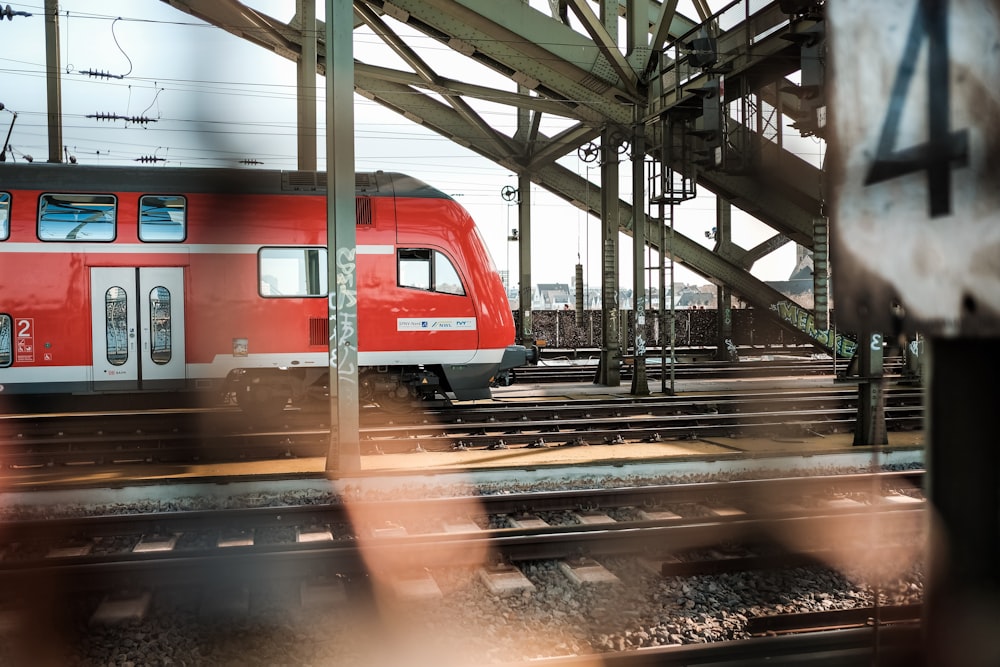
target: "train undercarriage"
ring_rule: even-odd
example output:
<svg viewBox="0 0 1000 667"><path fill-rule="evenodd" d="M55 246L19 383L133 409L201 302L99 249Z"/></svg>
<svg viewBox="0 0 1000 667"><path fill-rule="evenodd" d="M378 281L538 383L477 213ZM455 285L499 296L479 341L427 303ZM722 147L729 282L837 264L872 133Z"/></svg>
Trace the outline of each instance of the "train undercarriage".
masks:
<svg viewBox="0 0 1000 667"><path fill-rule="evenodd" d="M512 345L507 348L500 364L428 365L360 367L358 373L358 397L361 407L376 407L388 412L406 411L425 401L441 399L471 400L491 398L490 387L507 386L515 382L515 367L537 362L538 349ZM244 412L260 417L274 416L290 405L299 406L329 399L329 371L322 368L240 368L231 371L224 382L222 392L224 401L238 405Z"/></svg>

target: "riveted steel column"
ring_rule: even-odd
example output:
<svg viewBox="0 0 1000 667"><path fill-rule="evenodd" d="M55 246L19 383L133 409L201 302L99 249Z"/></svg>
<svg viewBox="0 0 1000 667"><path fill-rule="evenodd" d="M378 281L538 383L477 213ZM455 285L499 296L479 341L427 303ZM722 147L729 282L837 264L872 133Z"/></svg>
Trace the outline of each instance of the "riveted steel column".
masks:
<svg viewBox="0 0 1000 667"><path fill-rule="evenodd" d="M354 120L353 5L349 2L326 0L326 79L328 271L330 404L331 428L326 470L349 474L360 470L357 315L354 142Z"/></svg>
<svg viewBox="0 0 1000 667"><path fill-rule="evenodd" d="M717 290L717 330L718 334L716 359L722 361L738 361L738 356L733 338L732 327L732 290L727 284L721 284ZM731 202L717 195L716 200L715 252L720 253L729 248L731 243Z"/></svg>
<svg viewBox="0 0 1000 667"><path fill-rule="evenodd" d="M316 170L317 166L317 90L316 85L317 63L317 46L318 36L316 22L316 0L297 0L297 13L301 20L301 52L297 65L297 137L298 169L306 171Z"/></svg>
<svg viewBox="0 0 1000 667"><path fill-rule="evenodd" d="M519 204L518 209L519 233L518 242L519 284L520 330L518 334L520 344L527 346L535 346L531 316L532 293L531 278L531 185L530 177L526 172L518 175Z"/></svg>
<svg viewBox="0 0 1000 667"><path fill-rule="evenodd" d="M618 270L619 232L619 173L617 133L606 129L602 135L601 158L602 299L602 346L595 383L607 386L619 386L621 351L619 328Z"/></svg>
<svg viewBox="0 0 1000 667"><path fill-rule="evenodd" d="M719 285L717 289L718 344L716 359L735 362L739 361L738 349L734 339L733 330L732 289L725 285Z"/></svg>
<svg viewBox="0 0 1000 667"><path fill-rule="evenodd" d="M618 151L623 138L617 128L605 127L602 134L601 149L601 159L602 297L602 347L598 367L596 383L607 386L619 386L621 353L619 295L619 199L619 174ZM599 5L600 20L612 42L617 40L618 31L617 0L600 0Z"/></svg>
<svg viewBox="0 0 1000 667"><path fill-rule="evenodd" d="M632 180L633 204L632 208L633 256L633 294L634 324L633 343L634 357L633 376L630 391L631 395L649 395L647 375L646 357L645 319L646 311L645 254L647 243L647 229L645 209L645 128L639 117L640 109L636 106L632 137Z"/></svg>

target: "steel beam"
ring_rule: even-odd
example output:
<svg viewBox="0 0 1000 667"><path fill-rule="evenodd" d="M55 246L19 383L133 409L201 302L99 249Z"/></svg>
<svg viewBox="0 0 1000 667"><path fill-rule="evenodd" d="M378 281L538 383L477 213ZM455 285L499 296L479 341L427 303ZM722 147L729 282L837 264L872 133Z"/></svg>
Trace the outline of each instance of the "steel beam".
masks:
<svg viewBox="0 0 1000 667"><path fill-rule="evenodd" d="M58 31L58 0L45 0L46 81L48 124L48 162L57 163L62 161L63 144L62 125L61 79L60 53Z"/></svg>
<svg viewBox="0 0 1000 667"><path fill-rule="evenodd" d="M595 383L605 386L614 387L620 385L620 372L621 352L619 319L620 315L618 282L619 264L618 258L619 246L618 238L621 225L619 218L620 211L618 145L615 132L607 129L602 133L600 170L602 185L600 192L601 202L601 246L602 344Z"/></svg>
<svg viewBox="0 0 1000 667"><path fill-rule="evenodd" d="M645 218L645 208L641 206L633 206L632 212L633 246L633 311L634 315L633 350L633 374L630 395L643 396L649 394L646 363L645 318L647 306L646 299L645 267L646 237L647 226L641 219L637 220L635 216ZM632 202L647 202L645 188L646 180L645 167L645 133L637 111L632 137Z"/></svg>
<svg viewBox="0 0 1000 667"><path fill-rule="evenodd" d="M297 0L297 16L301 18L301 54L297 61L297 161L299 170L310 171L317 169L317 89L316 85L317 71L317 55L318 33L315 12L316 0Z"/></svg>
<svg viewBox="0 0 1000 667"><path fill-rule="evenodd" d="M566 0L593 41L620 79L625 91L638 102L640 98L640 94L638 90L638 78L631 65L618 49L616 35L612 35L590 7L586 0Z"/></svg>

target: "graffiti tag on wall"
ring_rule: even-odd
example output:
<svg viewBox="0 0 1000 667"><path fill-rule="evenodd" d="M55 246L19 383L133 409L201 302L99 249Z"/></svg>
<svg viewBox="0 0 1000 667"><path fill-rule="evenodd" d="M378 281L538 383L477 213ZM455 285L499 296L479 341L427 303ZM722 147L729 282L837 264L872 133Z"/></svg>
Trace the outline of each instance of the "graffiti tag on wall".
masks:
<svg viewBox="0 0 1000 667"><path fill-rule="evenodd" d="M790 301L783 300L771 306L772 310L776 311L780 317L822 345L835 350L838 356L848 358L853 356L857 347L856 342L840 334L836 334L835 338L829 329L818 330L815 326L814 316L807 310Z"/></svg>
<svg viewBox="0 0 1000 667"><path fill-rule="evenodd" d="M355 248L339 247L337 254L335 290L328 295L331 316L330 327L330 366L337 369L338 381L356 383L357 364L356 331L357 312L356 307L357 302ZM336 308L332 307L336 298ZM337 338L338 327L340 334Z"/></svg>

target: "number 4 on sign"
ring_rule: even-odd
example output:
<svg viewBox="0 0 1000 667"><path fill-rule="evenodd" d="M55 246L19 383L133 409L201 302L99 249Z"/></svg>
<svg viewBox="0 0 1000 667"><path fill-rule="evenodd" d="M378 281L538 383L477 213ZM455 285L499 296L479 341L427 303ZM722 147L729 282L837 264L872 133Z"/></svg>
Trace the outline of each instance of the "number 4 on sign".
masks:
<svg viewBox="0 0 1000 667"><path fill-rule="evenodd" d="M951 214L951 186L950 169L954 166L965 166L969 162L968 130L950 132L949 52L948 43L947 0L919 0L916 8L890 97L889 106L882 127L875 158L865 180L865 185L871 185L912 173L927 171L930 218ZM928 42L928 142L900 150L893 150L898 135L900 118L903 114L905 100L913 78L921 45L925 38Z"/></svg>

